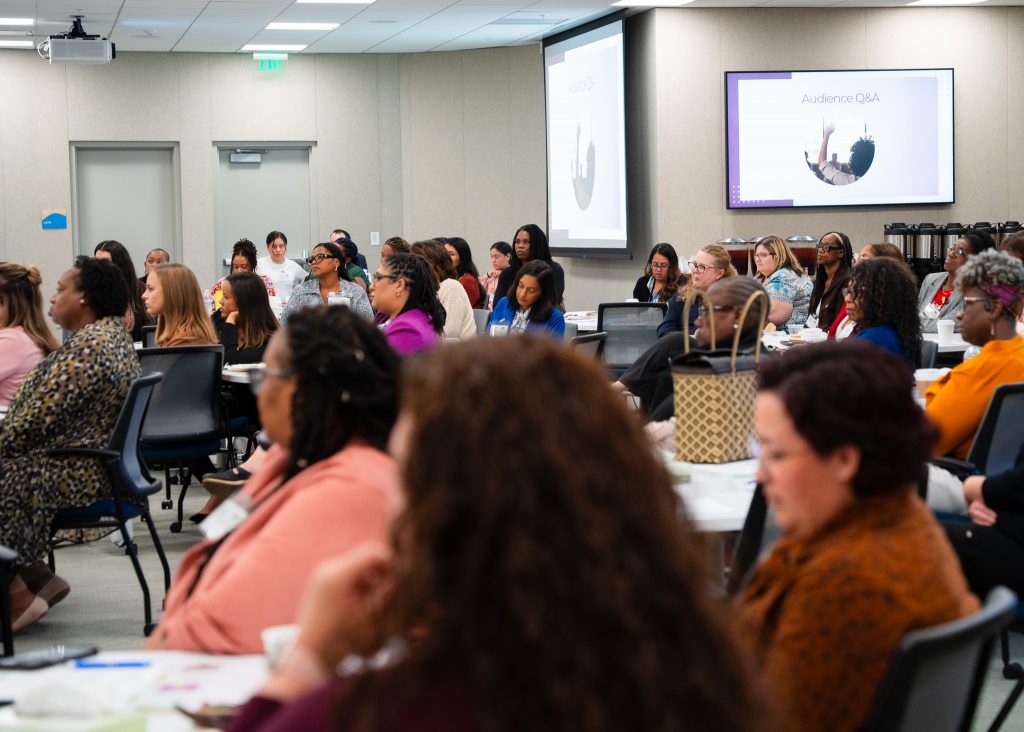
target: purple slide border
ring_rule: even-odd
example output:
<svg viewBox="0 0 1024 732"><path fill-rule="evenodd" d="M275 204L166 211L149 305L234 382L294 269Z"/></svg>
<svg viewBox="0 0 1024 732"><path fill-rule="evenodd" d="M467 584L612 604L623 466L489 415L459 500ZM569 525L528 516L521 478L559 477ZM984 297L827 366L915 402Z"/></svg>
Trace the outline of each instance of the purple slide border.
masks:
<svg viewBox="0 0 1024 732"><path fill-rule="evenodd" d="M768 200L744 201L741 197L739 182L739 127L738 114L739 110L738 81L749 79L792 79L792 72L726 72L727 84L727 107L728 111L727 128L729 165L727 187L730 208L792 207L794 203L793 199L785 200Z"/></svg>

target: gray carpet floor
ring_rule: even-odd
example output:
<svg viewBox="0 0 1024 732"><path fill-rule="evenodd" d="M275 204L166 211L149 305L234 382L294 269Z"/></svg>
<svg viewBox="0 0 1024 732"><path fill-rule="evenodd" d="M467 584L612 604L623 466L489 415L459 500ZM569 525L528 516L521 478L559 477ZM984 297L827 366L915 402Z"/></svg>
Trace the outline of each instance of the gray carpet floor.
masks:
<svg viewBox="0 0 1024 732"><path fill-rule="evenodd" d="M71 583L71 593L41 620L17 634L15 641L17 651L47 648L54 644L93 644L104 650L128 650L138 648L144 642L142 594L127 555L107 539L93 543L59 548L55 554L57 573ZM170 534L169 527L177 511L159 509L159 495L150 501L158 532L174 575L184 552L201 538L199 530L186 519L201 507L208 496L201 487L193 485L185 502L186 523L181 534ZM987 730L1013 685L1002 677L997 648L989 668L973 729L980 732ZM136 523L135 531L139 555L150 587L155 621L159 619L164 594L159 560L145 527ZM1024 732L1024 699L1021 699L1003 729ZM1024 634L1011 634L1011 649L1013 658L1024 662Z"/></svg>

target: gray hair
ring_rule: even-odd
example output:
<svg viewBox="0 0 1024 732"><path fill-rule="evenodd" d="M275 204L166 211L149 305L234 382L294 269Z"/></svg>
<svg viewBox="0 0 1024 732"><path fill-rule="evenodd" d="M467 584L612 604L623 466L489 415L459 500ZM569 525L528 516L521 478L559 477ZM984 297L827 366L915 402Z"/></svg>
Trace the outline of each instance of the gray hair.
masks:
<svg viewBox="0 0 1024 732"><path fill-rule="evenodd" d="M956 287L961 291L971 288L979 289L988 296L1002 303L1007 317L1015 317L1020 311L1020 304L1024 289L1024 263L1004 252L989 249L970 257L956 272Z"/></svg>

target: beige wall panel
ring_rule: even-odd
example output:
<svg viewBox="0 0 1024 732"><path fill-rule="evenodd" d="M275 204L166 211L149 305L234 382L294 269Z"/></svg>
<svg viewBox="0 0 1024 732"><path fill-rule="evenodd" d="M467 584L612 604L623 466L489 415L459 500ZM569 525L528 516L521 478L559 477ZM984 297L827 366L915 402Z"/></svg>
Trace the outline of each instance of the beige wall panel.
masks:
<svg viewBox="0 0 1024 732"><path fill-rule="evenodd" d="M65 209L71 226L70 167L67 121L68 116L65 67L48 65L33 52L0 51L0 62L4 63L7 73L0 77L0 99L4 100L4 111L0 116L0 156L3 168L3 225L4 239L3 256L11 261L36 264L42 273L44 298L48 299L55 289L57 278L72 262L71 229L42 231L40 222L42 209Z"/></svg>
<svg viewBox="0 0 1024 732"><path fill-rule="evenodd" d="M795 11L800 14L793 18L799 39L792 47L793 68L810 70L827 69L865 69L866 18L868 10L862 9L851 9L831 8L826 12Z"/></svg>
<svg viewBox="0 0 1024 732"><path fill-rule="evenodd" d="M378 81L378 62L372 55L316 55L316 101L319 140L315 151L316 159L314 193L318 198L319 222L314 222L314 233L323 241L334 228L343 228L350 232L362 250L369 248L369 232L380 228L381 161L380 112Z"/></svg>
<svg viewBox="0 0 1024 732"><path fill-rule="evenodd" d="M404 227L403 194L403 157L401 95L399 55L383 55L378 57L378 84L381 144L379 149L381 177L381 202L380 237L381 245L389 237L402 234ZM379 248L365 247L365 253L372 268L379 262Z"/></svg>
<svg viewBox="0 0 1024 732"><path fill-rule="evenodd" d="M212 116L210 85L210 56L205 54L177 54L179 63L181 125L180 154L183 262L195 271L201 284L214 281L220 273L210 253L216 252L227 253L234 242L215 242L215 180L216 158L211 136Z"/></svg>
<svg viewBox="0 0 1024 732"><path fill-rule="evenodd" d="M1024 77L1024 45L1016 41L1024 36L1024 7L1007 8L1007 24L1006 31L1008 39L1015 41L1007 44L1008 52L1006 65L1007 75L1007 139L1010 141L1005 150L1005 163L1008 171L1014 171L1008 176L1007 187L1008 200L1006 218L1021 221L1024 217L1024 175L1019 174L1024 168L1024 147L1021 143L1024 139L1024 93L1022 93L1021 81Z"/></svg>
<svg viewBox="0 0 1024 732"><path fill-rule="evenodd" d="M108 65L66 65L67 79L68 128L71 141L172 141L180 138L178 95L178 60L175 54L143 53L127 53Z"/></svg>
<svg viewBox="0 0 1024 732"><path fill-rule="evenodd" d="M537 45L501 49L509 54L511 73L510 98L510 116L513 121L511 145L512 155L512 229L495 239L511 237L515 229L526 223L536 223L546 228L547 208L546 177L546 140L543 57L541 47Z"/></svg>
<svg viewBox="0 0 1024 732"><path fill-rule="evenodd" d="M250 54L209 54L210 72L210 90L212 109L212 135L214 141L282 141L315 140L317 135L315 76L315 56L291 55L283 72L261 72Z"/></svg>
<svg viewBox="0 0 1024 732"><path fill-rule="evenodd" d="M408 72L408 106L403 108L403 114L408 114L408 136L403 134L403 154L408 162L403 182L406 195L405 235L410 241L453 231L464 231L466 224L466 185L464 156L462 59L460 53L430 53L401 58L401 64Z"/></svg>

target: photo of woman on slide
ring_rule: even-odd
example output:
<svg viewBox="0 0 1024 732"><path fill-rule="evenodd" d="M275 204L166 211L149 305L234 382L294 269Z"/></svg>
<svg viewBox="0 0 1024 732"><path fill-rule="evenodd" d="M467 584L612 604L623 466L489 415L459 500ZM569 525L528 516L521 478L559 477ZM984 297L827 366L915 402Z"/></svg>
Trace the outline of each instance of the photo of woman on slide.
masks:
<svg viewBox="0 0 1024 732"><path fill-rule="evenodd" d="M823 126L823 136L816 165L812 162L807 151L803 152L809 169L823 182L832 185L847 185L855 182L867 173L873 161L875 152L875 144L871 137L866 135L858 139L851 145L849 161L845 163L838 162L837 153L832 153L830 160L828 156L829 137L835 132L834 122Z"/></svg>

